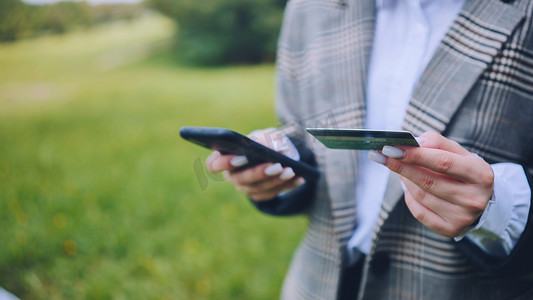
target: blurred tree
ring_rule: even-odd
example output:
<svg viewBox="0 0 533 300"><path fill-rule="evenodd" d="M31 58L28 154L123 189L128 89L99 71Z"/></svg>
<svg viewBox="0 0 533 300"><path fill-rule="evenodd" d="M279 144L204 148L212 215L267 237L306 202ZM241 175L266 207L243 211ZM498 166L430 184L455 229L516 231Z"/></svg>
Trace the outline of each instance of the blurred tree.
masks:
<svg viewBox="0 0 533 300"><path fill-rule="evenodd" d="M147 11L143 3L137 4L103 4L95 6L91 6L91 19L93 24L98 24L110 22L117 20L132 20L143 15Z"/></svg>
<svg viewBox="0 0 533 300"><path fill-rule="evenodd" d="M75 28L83 28L98 24L115 21L115 20L132 19L141 15L145 10L144 4L136 4L106 5L90 6L87 2L71 1L61 2L45 5L29 5L24 3L20 0L0 0L0 42L8 42L17 40L23 38L32 37L48 33L63 33Z"/></svg>
<svg viewBox="0 0 533 300"><path fill-rule="evenodd" d="M206 0L202 1L192 0L147 0L148 4L152 7L174 19L178 22L179 26L177 46L179 56L184 62L193 64L210 65L256 63L273 60L284 7L286 0Z"/></svg>
<svg viewBox="0 0 533 300"><path fill-rule="evenodd" d="M31 27L27 21L28 17L26 7L21 0L0 0L0 41L12 41L25 35L31 31Z"/></svg>
<svg viewBox="0 0 533 300"><path fill-rule="evenodd" d="M35 14L42 18L42 23L38 25L38 29L55 33L63 33L75 27L88 27L91 23L91 13L90 6L85 2L76 2L68 1L66 2L59 2L51 5L41 6L33 6L33 8L37 10Z"/></svg>

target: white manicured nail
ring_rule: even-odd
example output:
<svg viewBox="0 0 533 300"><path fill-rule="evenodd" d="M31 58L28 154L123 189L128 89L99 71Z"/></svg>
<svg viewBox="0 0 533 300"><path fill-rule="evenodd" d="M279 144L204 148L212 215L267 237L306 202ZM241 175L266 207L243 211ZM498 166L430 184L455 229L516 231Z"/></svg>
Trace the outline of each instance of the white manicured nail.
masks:
<svg viewBox="0 0 533 300"><path fill-rule="evenodd" d="M292 168L288 167L289 168L285 168L279 177L279 179L285 181L290 179L294 177L295 175L295 174Z"/></svg>
<svg viewBox="0 0 533 300"><path fill-rule="evenodd" d="M239 167L243 166L248 163L246 156L235 156L230 160L230 164L234 167Z"/></svg>
<svg viewBox="0 0 533 300"><path fill-rule="evenodd" d="M375 150L370 150L368 154L368 158L373 161L380 164L384 165L386 162L386 157L377 151Z"/></svg>
<svg viewBox="0 0 533 300"><path fill-rule="evenodd" d="M276 163L276 164L271 165L267 167L264 171L265 175L270 176L277 175L283 172L283 168L280 163Z"/></svg>
<svg viewBox="0 0 533 300"><path fill-rule="evenodd" d="M404 152L402 149L390 146L384 146L382 150L382 154L391 158L396 158L394 159L401 158L404 156Z"/></svg>
<svg viewBox="0 0 533 300"><path fill-rule="evenodd" d="M300 186L306 183L305 179L300 177L300 178L297 179L295 183L296 186Z"/></svg>

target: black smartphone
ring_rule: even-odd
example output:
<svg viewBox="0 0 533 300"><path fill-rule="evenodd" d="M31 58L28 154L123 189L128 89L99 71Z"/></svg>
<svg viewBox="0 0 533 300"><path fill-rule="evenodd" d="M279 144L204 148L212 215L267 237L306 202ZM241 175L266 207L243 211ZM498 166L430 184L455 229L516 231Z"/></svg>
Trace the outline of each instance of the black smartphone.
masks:
<svg viewBox="0 0 533 300"><path fill-rule="evenodd" d="M248 161L247 165L240 167L242 169L269 162L278 163L285 167L291 167L297 176L301 176L307 180L315 181L319 178L320 172L315 168L303 162L294 160L274 150L254 141L247 137L241 134L231 130L223 128L203 127L182 127L180 130L180 136L185 139L200 146L221 152L222 154L243 155L247 157Z"/></svg>

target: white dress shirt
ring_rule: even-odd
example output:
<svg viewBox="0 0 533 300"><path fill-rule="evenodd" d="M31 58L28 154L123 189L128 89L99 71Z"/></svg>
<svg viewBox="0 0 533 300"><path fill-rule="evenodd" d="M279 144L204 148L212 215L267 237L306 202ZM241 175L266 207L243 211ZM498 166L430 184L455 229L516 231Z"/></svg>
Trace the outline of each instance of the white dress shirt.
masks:
<svg viewBox="0 0 533 300"><path fill-rule="evenodd" d="M374 129L400 130L411 95L419 77L464 4L464 0L376 0L377 17L373 47L368 75L366 128ZM525 227L529 211L531 192L523 168L516 164L507 163L492 165L495 175L494 194L477 225L465 235L486 252L498 256L505 256L512 250ZM370 161L365 150L360 155L359 175L356 187L358 226L348 244L367 254L370 250L372 233L376 223L384 194L389 171L386 167ZM456 240L466 237L460 236Z"/></svg>

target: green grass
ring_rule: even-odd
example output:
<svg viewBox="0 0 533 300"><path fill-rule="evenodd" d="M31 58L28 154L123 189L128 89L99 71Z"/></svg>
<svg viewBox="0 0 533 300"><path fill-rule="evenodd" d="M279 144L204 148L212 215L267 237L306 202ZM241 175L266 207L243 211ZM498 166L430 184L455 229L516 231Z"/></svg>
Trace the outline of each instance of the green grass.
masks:
<svg viewBox="0 0 533 300"><path fill-rule="evenodd" d="M304 218L276 218L262 215L230 185L205 172L203 161L210 152L181 140L178 135L179 127L187 125L228 127L245 133L254 129L277 125L273 110L273 65L208 69L194 69L177 66L168 50L162 50L171 38L173 27L169 21L157 16L149 16L129 23L120 23L91 30L0 45L0 285L24 299L274 299L278 297L281 283L292 253L305 227Z"/></svg>

